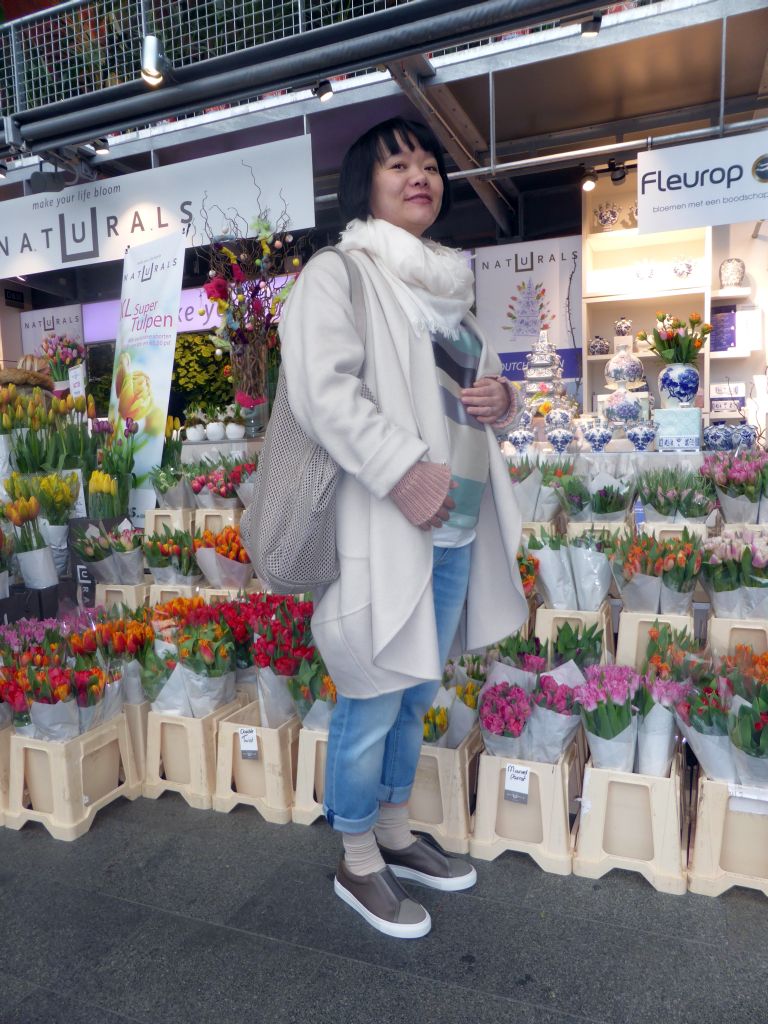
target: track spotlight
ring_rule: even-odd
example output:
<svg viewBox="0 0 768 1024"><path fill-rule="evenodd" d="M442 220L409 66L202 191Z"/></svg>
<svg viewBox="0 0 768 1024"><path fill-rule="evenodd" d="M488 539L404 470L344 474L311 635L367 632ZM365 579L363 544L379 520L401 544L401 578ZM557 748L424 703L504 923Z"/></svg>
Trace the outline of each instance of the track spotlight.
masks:
<svg viewBox="0 0 768 1024"><path fill-rule="evenodd" d="M581 37L590 38L597 36L600 30L602 21L602 16L598 14L594 15L588 20L581 23Z"/></svg>
<svg viewBox="0 0 768 1024"><path fill-rule="evenodd" d="M333 88L330 81L326 79L319 82L312 90L313 94L322 102L328 102L333 96Z"/></svg>
<svg viewBox="0 0 768 1024"><path fill-rule="evenodd" d="M8 166L4 162L0 162L0 179L5 178L7 175Z"/></svg>
<svg viewBox="0 0 768 1024"><path fill-rule="evenodd" d="M94 151L97 155L108 155L110 151L109 140L105 137L94 140L92 144Z"/></svg>
<svg viewBox="0 0 768 1024"><path fill-rule="evenodd" d="M589 170L582 175L581 184L582 190L589 193L595 189L597 182L597 175L593 170Z"/></svg>
<svg viewBox="0 0 768 1024"><path fill-rule="evenodd" d="M162 44L156 35L146 35L143 40L142 47L141 70L141 77L150 87L156 87L163 83L169 65L164 54Z"/></svg>
<svg viewBox="0 0 768 1024"><path fill-rule="evenodd" d="M612 159L608 161L608 166L610 174L610 178L611 182L618 185L626 179L626 169L623 163L618 163Z"/></svg>

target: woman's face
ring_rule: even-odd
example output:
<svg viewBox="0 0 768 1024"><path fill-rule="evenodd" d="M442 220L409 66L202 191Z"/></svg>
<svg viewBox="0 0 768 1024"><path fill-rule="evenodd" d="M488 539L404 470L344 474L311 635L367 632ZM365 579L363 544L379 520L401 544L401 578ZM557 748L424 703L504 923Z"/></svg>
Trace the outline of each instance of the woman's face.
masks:
<svg viewBox="0 0 768 1024"><path fill-rule="evenodd" d="M382 161L375 164L371 184L370 205L373 216L387 221L419 237L435 222L441 208L444 186L435 157L424 150L411 138L415 147L412 151L399 139L401 146L400 152L386 156Z"/></svg>

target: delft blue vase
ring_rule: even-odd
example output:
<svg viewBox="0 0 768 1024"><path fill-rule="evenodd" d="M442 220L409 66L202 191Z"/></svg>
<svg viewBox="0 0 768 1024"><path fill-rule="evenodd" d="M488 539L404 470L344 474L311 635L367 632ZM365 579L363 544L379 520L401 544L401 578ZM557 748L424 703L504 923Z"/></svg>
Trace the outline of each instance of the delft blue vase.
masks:
<svg viewBox="0 0 768 1024"><path fill-rule="evenodd" d="M641 424L627 429L626 434L627 438L632 444L636 451L646 451L655 438L656 432L654 428L648 424Z"/></svg>
<svg viewBox="0 0 768 1024"><path fill-rule="evenodd" d="M699 372L695 366L682 363L668 363L659 375L658 381L662 408L686 407L691 405L697 394L699 385Z"/></svg>
<svg viewBox="0 0 768 1024"><path fill-rule="evenodd" d="M731 430L731 445L734 450L740 446L744 449L750 449L754 448L757 440L757 429L750 425L744 423L734 426Z"/></svg>
<svg viewBox="0 0 768 1024"><path fill-rule="evenodd" d="M560 428L556 428L547 432L547 439L549 440L556 452L562 454L566 450L573 439L574 435L570 429Z"/></svg>
<svg viewBox="0 0 768 1024"><path fill-rule="evenodd" d="M703 442L705 450L714 451L726 451L731 450L732 444L732 433L731 428L724 424L718 423L713 423L706 427L703 432Z"/></svg>
<svg viewBox="0 0 768 1024"><path fill-rule="evenodd" d="M613 432L610 428L601 426L594 426L583 431L583 436L593 452L602 452L608 443L612 440Z"/></svg>
<svg viewBox="0 0 768 1024"><path fill-rule="evenodd" d="M508 433L508 441L521 456L528 450L535 440L535 434L530 430L523 428L519 428Z"/></svg>
<svg viewBox="0 0 768 1024"><path fill-rule="evenodd" d="M545 416L545 425L549 431L557 428L568 429L571 427L572 415L566 408L559 406L554 406Z"/></svg>

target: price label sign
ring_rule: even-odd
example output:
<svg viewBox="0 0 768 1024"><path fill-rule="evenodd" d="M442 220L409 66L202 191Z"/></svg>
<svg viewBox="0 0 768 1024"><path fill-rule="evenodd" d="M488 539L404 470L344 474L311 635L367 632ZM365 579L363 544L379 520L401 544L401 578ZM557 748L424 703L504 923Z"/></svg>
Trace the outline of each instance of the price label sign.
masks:
<svg viewBox="0 0 768 1024"><path fill-rule="evenodd" d="M241 758L246 759L258 759L259 755L258 746L258 738L254 727L242 726L238 729L239 735L239 742Z"/></svg>
<svg viewBox="0 0 768 1024"><path fill-rule="evenodd" d="M505 781L504 794L505 800L520 803L527 804L528 800L530 776L530 771L528 767L524 767L513 763L507 763L505 773Z"/></svg>
<svg viewBox="0 0 768 1024"><path fill-rule="evenodd" d="M86 381L85 364L81 363L68 369L69 386L70 392L73 398L86 397Z"/></svg>

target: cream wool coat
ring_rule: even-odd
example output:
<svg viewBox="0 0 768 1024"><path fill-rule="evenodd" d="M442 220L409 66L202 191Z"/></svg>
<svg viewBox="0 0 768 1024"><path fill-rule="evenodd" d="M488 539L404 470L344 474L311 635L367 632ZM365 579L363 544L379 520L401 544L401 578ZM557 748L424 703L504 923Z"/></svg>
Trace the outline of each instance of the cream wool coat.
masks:
<svg viewBox="0 0 768 1024"><path fill-rule="evenodd" d="M441 677L432 591L432 532L414 528L386 495L417 460L448 463L448 438L429 334L415 331L383 276L369 256L357 251L348 254L361 269L366 302L366 339L364 344L354 326L347 272L340 258L330 251L312 260L301 274L285 308L280 328L283 361L290 406L304 431L326 449L344 470L337 494L337 542L341 575L320 595L312 621L312 632L340 694L364 699ZM476 530L461 646L464 651L484 647L518 630L528 613L516 561L522 523L507 470L492 429L486 427L490 459L490 485L486 489ZM484 342L477 376L499 374L499 359ZM360 378L372 389L380 411L361 395Z"/></svg>

